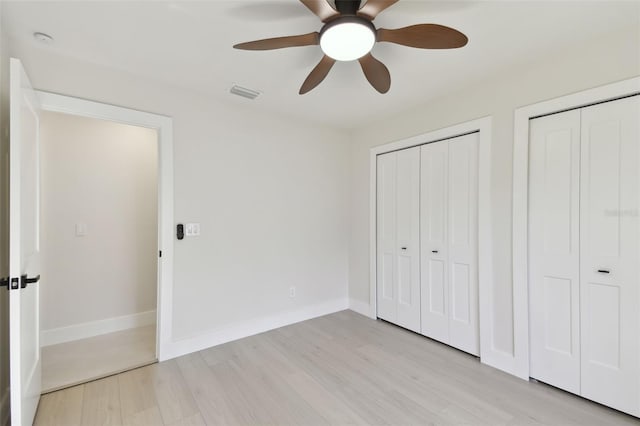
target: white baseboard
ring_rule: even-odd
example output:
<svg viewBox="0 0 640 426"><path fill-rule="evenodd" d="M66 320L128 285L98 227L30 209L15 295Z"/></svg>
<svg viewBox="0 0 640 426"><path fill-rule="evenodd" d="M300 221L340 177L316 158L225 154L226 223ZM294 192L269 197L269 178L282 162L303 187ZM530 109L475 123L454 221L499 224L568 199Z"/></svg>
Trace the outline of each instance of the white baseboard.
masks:
<svg viewBox="0 0 640 426"><path fill-rule="evenodd" d="M198 351L218 345L275 329L303 321L341 311L349 308L348 299L342 298L298 309L228 325L207 333L189 338L171 342L161 356L160 362L166 360Z"/></svg>
<svg viewBox="0 0 640 426"><path fill-rule="evenodd" d="M372 319L370 304L359 300L354 299L350 299L349 302L349 309L355 312L368 317ZM373 318L375 319L375 315Z"/></svg>
<svg viewBox="0 0 640 426"><path fill-rule="evenodd" d="M91 337L123 330L155 324L156 322L156 311L152 310L144 312L100 320L59 328L41 331L41 346L47 346Z"/></svg>
<svg viewBox="0 0 640 426"><path fill-rule="evenodd" d="M4 426L8 425L10 414L10 398L9 400L10 394L10 389L8 386L3 392L0 398L0 426Z"/></svg>

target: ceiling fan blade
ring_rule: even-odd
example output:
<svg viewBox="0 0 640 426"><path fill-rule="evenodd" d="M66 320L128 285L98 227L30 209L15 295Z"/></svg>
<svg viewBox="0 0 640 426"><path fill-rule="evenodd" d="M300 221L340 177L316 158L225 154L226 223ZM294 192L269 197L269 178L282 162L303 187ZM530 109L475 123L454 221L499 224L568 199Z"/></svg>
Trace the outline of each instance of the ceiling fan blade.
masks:
<svg viewBox="0 0 640 426"><path fill-rule="evenodd" d="M469 39L462 33L452 28L435 24L419 24L411 26L392 30L381 28L377 30L377 41L382 42L389 42L416 48L429 49L444 49L459 48L465 46Z"/></svg>
<svg viewBox="0 0 640 426"><path fill-rule="evenodd" d="M391 82L390 74L388 68L381 62L375 58L369 53L358 60L367 79L376 90L382 94L387 93L390 88Z"/></svg>
<svg viewBox="0 0 640 426"><path fill-rule="evenodd" d="M321 60L317 66L313 69L304 82L300 89L299 94L301 95L307 93L319 85L326 77L336 61L332 58L325 55Z"/></svg>
<svg viewBox="0 0 640 426"><path fill-rule="evenodd" d="M399 1L400 0L367 0L363 7L358 11L358 16L360 16L370 20L374 20L378 14L387 8Z"/></svg>
<svg viewBox="0 0 640 426"><path fill-rule="evenodd" d="M337 10L336 10L325 0L300 0L309 10L319 17L322 22L326 22L341 15Z"/></svg>
<svg viewBox="0 0 640 426"><path fill-rule="evenodd" d="M260 40L237 44L233 46L235 49L250 50L268 50L292 47L315 45L319 44L319 32L314 32L309 34L272 38Z"/></svg>

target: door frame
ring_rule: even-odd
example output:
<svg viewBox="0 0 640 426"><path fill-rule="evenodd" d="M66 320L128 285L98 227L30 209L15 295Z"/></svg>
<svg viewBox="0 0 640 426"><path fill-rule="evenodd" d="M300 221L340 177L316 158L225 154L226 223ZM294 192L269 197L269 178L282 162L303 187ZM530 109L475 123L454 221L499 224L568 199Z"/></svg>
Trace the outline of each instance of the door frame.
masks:
<svg viewBox="0 0 640 426"><path fill-rule="evenodd" d="M171 358L169 350L172 342L172 314L174 252L173 229L174 217L173 184L173 119L170 117L136 110L43 91L36 90L43 111L63 113L83 117L98 119L146 128L155 129L158 135L158 249L163 253L158 259L156 325L156 358L161 361Z"/></svg>
<svg viewBox="0 0 640 426"><path fill-rule="evenodd" d="M369 282L370 286L369 317L377 320L377 272L376 268L377 248L377 156L386 153L445 140L472 133L479 132L478 165L478 283L480 356L482 362L494 366L497 352L492 343L493 303L492 291L493 281L493 252L491 210L491 161L492 117L489 116L458 124L408 138L370 148L369 207L369 238L370 246L369 261L370 265Z"/></svg>
<svg viewBox="0 0 640 426"><path fill-rule="evenodd" d="M505 363L506 371L525 380L529 380L529 364L530 360L529 345L529 326L528 259L529 255L528 226L529 204L529 119L574 109L633 95L640 94L640 76L522 107L515 110L514 121L513 180L512 260L513 276L514 353L511 361Z"/></svg>

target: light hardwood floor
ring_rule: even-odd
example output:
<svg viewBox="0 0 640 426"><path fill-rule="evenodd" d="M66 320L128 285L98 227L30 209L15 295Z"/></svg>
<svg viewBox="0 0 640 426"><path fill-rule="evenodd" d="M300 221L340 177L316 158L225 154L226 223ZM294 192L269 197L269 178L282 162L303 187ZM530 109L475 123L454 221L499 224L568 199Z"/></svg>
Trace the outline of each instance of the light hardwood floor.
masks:
<svg viewBox="0 0 640 426"><path fill-rule="evenodd" d="M481 364L476 358L384 322L371 320L350 311L344 311L219 346L162 363L152 365L43 396L37 414L36 425L237 425L401 424L406 425L430 424L447 425L639 425L639 420L543 384L524 381Z"/></svg>
<svg viewBox="0 0 640 426"><path fill-rule="evenodd" d="M156 360L155 335L157 328L153 325L116 332L85 339L48 346L42 348L42 386L43 392L48 392L110 375L152 363Z"/></svg>

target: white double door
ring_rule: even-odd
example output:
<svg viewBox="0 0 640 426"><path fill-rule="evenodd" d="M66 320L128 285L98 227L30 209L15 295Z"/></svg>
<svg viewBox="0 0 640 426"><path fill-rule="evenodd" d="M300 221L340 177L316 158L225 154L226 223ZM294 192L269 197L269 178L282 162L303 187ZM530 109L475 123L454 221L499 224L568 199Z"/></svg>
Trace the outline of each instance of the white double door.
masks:
<svg viewBox="0 0 640 426"><path fill-rule="evenodd" d="M636 96L532 120L530 124L530 165L529 274L531 351L530 374L534 378L620 410L640 416L640 120L640 97Z"/></svg>
<svg viewBox="0 0 640 426"><path fill-rule="evenodd" d="M478 232L477 206L478 134L476 133L377 156L377 164L377 295L378 317L476 355L479 353L477 236Z"/></svg>

